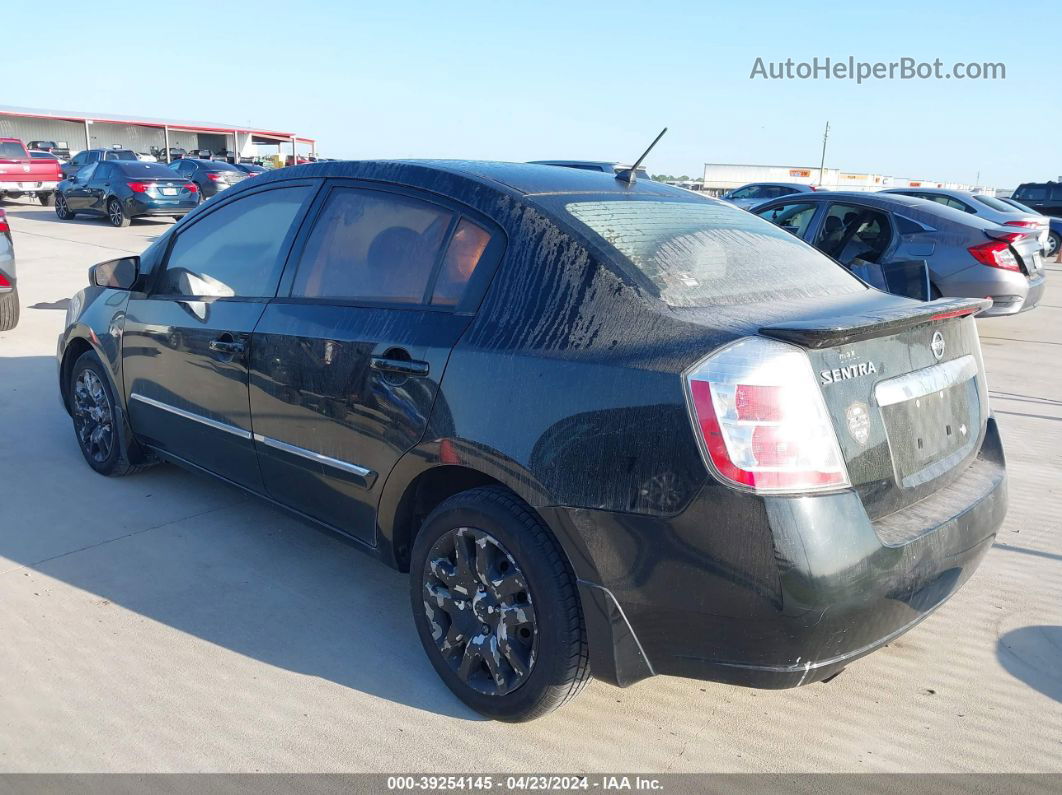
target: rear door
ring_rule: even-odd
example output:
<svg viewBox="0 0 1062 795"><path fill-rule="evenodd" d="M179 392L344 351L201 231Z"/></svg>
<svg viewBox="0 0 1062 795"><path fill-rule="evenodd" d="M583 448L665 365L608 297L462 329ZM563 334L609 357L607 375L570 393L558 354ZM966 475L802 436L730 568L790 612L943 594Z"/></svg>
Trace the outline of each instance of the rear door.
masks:
<svg viewBox="0 0 1062 795"><path fill-rule="evenodd" d="M106 198L110 194L112 180L116 180L119 175L116 168L112 163L102 162L96 164L92 177L85 183L86 204L85 208L101 214L106 213Z"/></svg>
<svg viewBox="0 0 1062 795"><path fill-rule="evenodd" d="M297 226L318 184L314 181L280 182L219 204L176 232L148 293L130 297L123 334L123 368L131 425L139 437L156 448L254 490L262 491L248 404L248 360L251 355L251 334L269 299L275 295L281 272Z"/></svg>
<svg viewBox="0 0 1062 795"><path fill-rule="evenodd" d="M401 455L417 444L425 431L451 349L469 323L504 245L502 233L485 219L460 206L418 193L336 182L319 201L310 230L297 246L280 295L267 308L252 338L250 401L254 435L266 489L274 499L367 543L375 543L375 512L383 482Z"/></svg>

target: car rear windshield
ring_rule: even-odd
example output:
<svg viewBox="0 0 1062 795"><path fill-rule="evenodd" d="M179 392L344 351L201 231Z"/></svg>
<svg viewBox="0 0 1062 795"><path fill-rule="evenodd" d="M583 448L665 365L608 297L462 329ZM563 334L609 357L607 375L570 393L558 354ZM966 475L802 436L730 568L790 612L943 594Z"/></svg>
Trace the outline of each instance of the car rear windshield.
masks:
<svg viewBox="0 0 1062 795"><path fill-rule="evenodd" d="M14 142L0 142L0 158L9 159L26 159L27 155L21 144Z"/></svg>
<svg viewBox="0 0 1062 795"><path fill-rule="evenodd" d="M233 171L243 173L241 170L234 165L221 161L209 161L203 163L203 168L208 171Z"/></svg>
<svg viewBox="0 0 1062 795"><path fill-rule="evenodd" d="M165 165L158 163L135 161L123 162L118 166L124 176L135 178L156 178L173 179L175 175L173 170Z"/></svg>
<svg viewBox="0 0 1062 795"><path fill-rule="evenodd" d="M577 223L620 255L622 264L631 266L650 282L661 300L673 307L704 306L799 298L864 291L866 287L834 261L775 225L731 205L705 200L694 202L613 199L569 202L563 207Z"/></svg>
<svg viewBox="0 0 1062 795"><path fill-rule="evenodd" d="M1007 213L1013 213L1017 208L993 197L983 195L975 194L974 197L980 203L994 210Z"/></svg>

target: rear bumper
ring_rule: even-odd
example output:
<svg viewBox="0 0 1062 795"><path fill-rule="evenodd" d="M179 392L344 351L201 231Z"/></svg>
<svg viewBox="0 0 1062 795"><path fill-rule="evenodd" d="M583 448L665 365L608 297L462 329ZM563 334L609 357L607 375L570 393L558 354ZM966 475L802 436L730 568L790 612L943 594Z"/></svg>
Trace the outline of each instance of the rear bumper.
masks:
<svg viewBox="0 0 1062 795"><path fill-rule="evenodd" d="M568 509L564 520L591 553L599 580L580 575L584 612L590 634L591 667L596 676L623 686L653 674L667 674L762 688L785 688L822 680L912 628L941 605L968 580L991 545L1007 508L1004 458L995 423L992 419L978 459L954 483L912 506L872 523L855 492L799 498L760 498L708 488L678 517L660 518Z"/></svg>
<svg viewBox="0 0 1062 795"><path fill-rule="evenodd" d="M127 215L131 217L148 216L182 216L192 211L198 204L198 200L170 201L158 201L128 198L124 203Z"/></svg>
<svg viewBox="0 0 1062 795"><path fill-rule="evenodd" d="M993 306L977 316L984 317L1011 315L1033 308L1039 303L1045 290L1046 280L1045 271L1041 270L1036 278L1030 279L1021 273L982 266L972 266L948 278L938 281L938 287L945 296L956 296L982 298L987 297L993 299Z"/></svg>
<svg viewBox="0 0 1062 795"><path fill-rule="evenodd" d="M54 191L58 183L56 181L32 182L6 182L0 182L0 193L33 193Z"/></svg>

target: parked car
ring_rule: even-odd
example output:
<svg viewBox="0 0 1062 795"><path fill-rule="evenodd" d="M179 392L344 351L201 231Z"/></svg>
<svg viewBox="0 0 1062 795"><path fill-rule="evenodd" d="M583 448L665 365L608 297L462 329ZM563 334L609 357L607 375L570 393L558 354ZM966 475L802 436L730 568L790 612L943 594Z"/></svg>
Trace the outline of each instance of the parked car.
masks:
<svg viewBox="0 0 1062 795"><path fill-rule="evenodd" d="M92 163L59 185L55 201L56 215L62 220L70 220L80 213L106 218L115 227L126 227L134 217L171 216L178 220L199 204L198 185L175 174L165 165L138 161L118 160Z"/></svg>
<svg viewBox="0 0 1062 795"><path fill-rule="evenodd" d="M136 158L142 162L159 162L156 156L148 153L138 152Z"/></svg>
<svg viewBox="0 0 1062 795"><path fill-rule="evenodd" d="M0 138L0 201L6 198L18 198L24 195L36 196L41 204L47 206L51 204L56 186L61 178L59 162L53 159L32 157L18 138Z"/></svg>
<svg viewBox="0 0 1062 795"><path fill-rule="evenodd" d="M1041 183L1022 183L1014 192L1011 198L1017 200L1044 215L1051 217L1062 217L1062 182L1055 182L1050 181Z"/></svg>
<svg viewBox="0 0 1062 795"><path fill-rule="evenodd" d="M35 159L50 160L56 161L58 164L61 160L54 154L50 152L37 150L27 150L30 157Z"/></svg>
<svg viewBox="0 0 1062 795"><path fill-rule="evenodd" d="M203 201L236 184L248 177L248 173L234 165L225 162L187 158L183 158L169 165L179 175L194 182L199 188L201 200Z"/></svg>
<svg viewBox="0 0 1062 795"><path fill-rule="evenodd" d="M768 200L797 193L807 193L822 189L813 186L797 183L750 183L728 192L722 194L719 198L744 209L749 209Z"/></svg>
<svg viewBox="0 0 1062 795"><path fill-rule="evenodd" d="M65 141L37 140L27 142L27 149L31 151L40 151L49 152L55 155L61 160L69 160L71 155L69 147Z"/></svg>
<svg viewBox="0 0 1062 795"><path fill-rule="evenodd" d="M926 261L933 296L990 297L994 305L981 316L1014 314L1037 306L1047 283L1036 230L1015 230L942 204L885 191L872 193L836 192L805 194L774 200L753 209L754 213L775 223L850 268L867 263L882 265Z"/></svg>
<svg viewBox="0 0 1062 795"><path fill-rule="evenodd" d="M100 148L84 150L75 155L69 162L62 165L62 178L67 179L78 172L87 165L103 161L139 161L137 153L131 150L117 147Z"/></svg>
<svg viewBox="0 0 1062 795"><path fill-rule="evenodd" d="M17 327L20 311L19 298L17 289L16 266L12 235L5 211L0 208L0 331L7 331Z"/></svg>
<svg viewBox="0 0 1062 795"><path fill-rule="evenodd" d="M1044 253L1047 258L1057 256L1062 245L1062 217L1046 216L1050 228L1048 243ZM1000 200L1019 209L1020 211L1032 214L1041 214L1032 208L1012 198L1008 198L1000 197Z"/></svg>
<svg viewBox="0 0 1062 795"><path fill-rule="evenodd" d="M533 164L556 166L575 169L602 172L612 175L618 174L625 170L630 168L631 165L608 161L550 160L528 161ZM635 178L650 181L651 177L645 169L640 167L635 173Z"/></svg>
<svg viewBox="0 0 1062 795"><path fill-rule="evenodd" d="M252 176L265 173L269 170L261 166L250 163L234 163L235 167L244 172L249 176Z"/></svg>
<svg viewBox="0 0 1062 795"><path fill-rule="evenodd" d="M1005 466L996 421L991 418L974 314L989 302L957 298L924 303L872 290L819 252L750 212L650 180L627 184L605 173L523 164L365 161L319 164L261 174L200 207L141 254L96 265L73 307L58 347L60 389L85 461L101 475L123 475L163 458L214 475L272 500L408 574L416 633L439 676L467 705L495 719L524 720L542 715L576 695L591 675L621 686L658 673L762 687L790 687L824 679L915 626L965 584L991 545L1006 508Z"/></svg>
<svg viewBox="0 0 1062 795"><path fill-rule="evenodd" d="M950 189L926 188L898 188L882 190L882 193L897 194L929 200L985 219L996 224L1036 230L1042 249L1046 254L1049 243L1049 225L1045 217L1037 213L1025 213L998 199L982 194Z"/></svg>

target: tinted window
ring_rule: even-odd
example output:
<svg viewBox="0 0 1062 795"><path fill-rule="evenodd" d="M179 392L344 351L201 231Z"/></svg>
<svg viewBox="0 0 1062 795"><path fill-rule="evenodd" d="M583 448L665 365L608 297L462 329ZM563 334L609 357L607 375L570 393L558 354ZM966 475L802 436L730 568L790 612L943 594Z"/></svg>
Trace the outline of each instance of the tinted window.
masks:
<svg viewBox="0 0 1062 795"><path fill-rule="evenodd" d="M135 161L138 159L133 151L125 150L108 150L104 156L104 160L130 160Z"/></svg>
<svg viewBox="0 0 1062 795"><path fill-rule="evenodd" d="M841 204L832 204L824 218L815 243L817 248L845 265L851 265L858 259L866 262L877 263L891 241L891 228L886 214L864 206Z"/></svg>
<svg viewBox="0 0 1062 795"><path fill-rule="evenodd" d="M178 233L170 253L158 290L158 294L212 297L270 297L274 295L279 277L281 246L294 220L311 189L305 186L275 189L249 195L224 205Z"/></svg>
<svg viewBox="0 0 1062 795"><path fill-rule="evenodd" d="M1062 185L1055 185L1050 187L1050 200L1055 201L1062 200Z"/></svg>
<svg viewBox="0 0 1062 795"><path fill-rule="evenodd" d="M463 218L459 222L449 244L433 292L431 304L453 306L458 304L471 277L482 257L490 241L489 232L473 222Z"/></svg>
<svg viewBox="0 0 1062 795"><path fill-rule="evenodd" d="M1047 199L1047 190L1046 186L1040 185L1030 185L1019 187L1014 194L1014 198L1019 199L1036 201Z"/></svg>
<svg viewBox="0 0 1062 795"><path fill-rule="evenodd" d="M430 277L452 219L451 213L439 207L407 197L387 193L346 189L334 191L316 223L302 255L292 294L296 296L422 304Z"/></svg>
<svg viewBox="0 0 1062 795"><path fill-rule="evenodd" d="M173 170L165 165L159 163L143 162L138 161L134 162L123 162L120 164L114 164L113 167L119 170L124 176L134 178L170 178L174 177Z"/></svg>
<svg viewBox="0 0 1062 795"><path fill-rule="evenodd" d="M996 211L1007 213L1013 213L1016 208L1006 203L995 198L984 195L975 195L974 199L978 202Z"/></svg>
<svg viewBox="0 0 1062 795"><path fill-rule="evenodd" d="M42 159L46 159L59 160L56 156L48 152L38 151L31 151L30 154L32 158Z"/></svg>
<svg viewBox="0 0 1062 795"><path fill-rule="evenodd" d="M743 199L758 198L760 188L757 186L750 186L737 190L731 194L730 198L737 199Z"/></svg>
<svg viewBox="0 0 1062 795"><path fill-rule="evenodd" d="M78 181L84 183L92 178L96 170L98 164L92 163L76 171L76 176Z"/></svg>
<svg viewBox="0 0 1062 795"><path fill-rule="evenodd" d="M95 168L93 175L93 179L98 180L102 180L112 178L114 168L108 163L100 163Z"/></svg>
<svg viewBox="0 0 1062 795"><path fill-rule="evenodd" d="M202 169L209 171L226 171L243 172L234 165L221 161L210 161L202 164Z"/></svg>
<svg viewBox="0 0 1062 795"><path fill-rule="evenodd" d="M0 158L9 159L25 159L27 155L21 144L14 142L0 142Z"/></svg>
<svg viewBox="0 0 1062 795"><path fill-rule="evenodd" d="M867 288L817 251L771 223L734 206L708 201L688 202L614 199L570 202L561 205L575 221L607 248L617 252L619 265L630 266L649 280L662 300L673 306L705 306L841 293L857 293Z"/></svg>
<svg viewBox="0 0 1062 795"><path fill-rule="evenodd" d="M817 205L805 202L779 205L766 210L757 211L757 214L796 236L803 238L804 234L814 215Z"/></svg>

